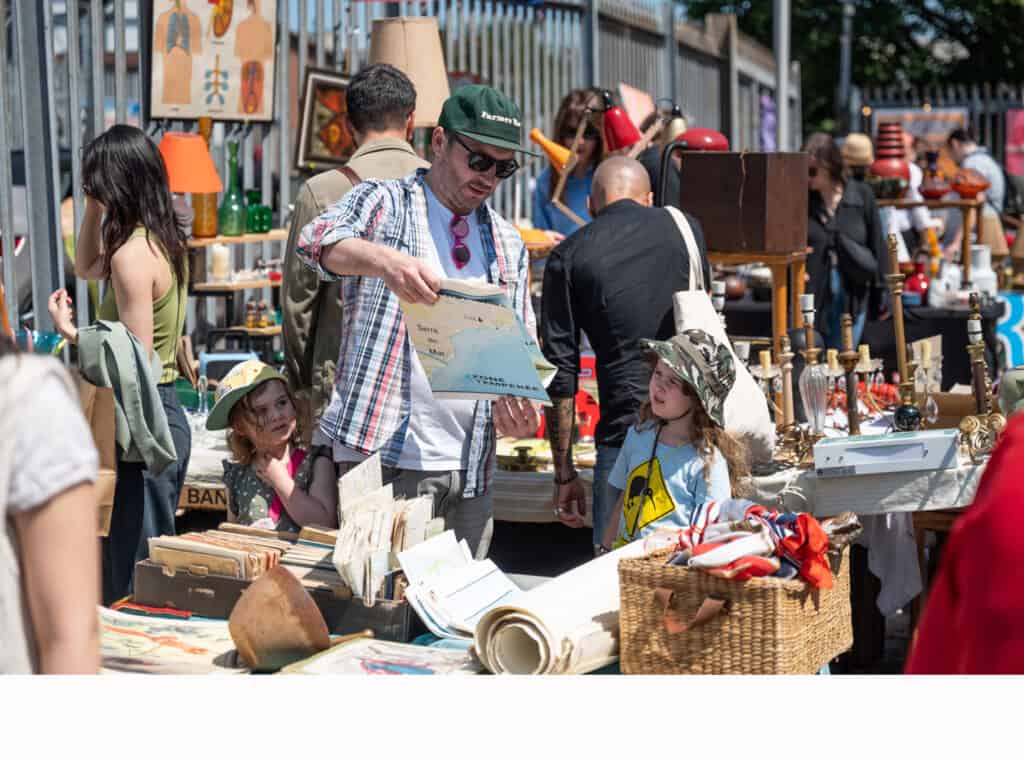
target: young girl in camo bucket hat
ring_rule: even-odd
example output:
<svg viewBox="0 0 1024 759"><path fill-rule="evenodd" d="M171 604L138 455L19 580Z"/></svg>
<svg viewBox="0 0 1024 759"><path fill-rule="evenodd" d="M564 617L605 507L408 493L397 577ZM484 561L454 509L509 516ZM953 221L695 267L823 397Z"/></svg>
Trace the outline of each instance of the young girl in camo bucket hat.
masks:
<svg viewBox="0 0 1024 759"><path fill-rule="evenodd" d="M725 401L736 376L731 352L703 330L689 329L667 341L642 340L653 370L649 385L649 396L640 409L638 422L628 432L608 483L622 492L605 536L604 548L617 548L661 529L676 530L714 520L713 505L732 497L740 482L749 472L748 455L745 446L723 430Z"/></svg>
<svg viewBox="0 0 1024 759"><path fill-rule="evenodd" d="M301 447L295 400L289 392L283 375L271 366L254 359L235 365L221 381L215 395L216 401L205 426L212 431L227 429L227 441L235 460L223 462L229 521L281 531L297 532L302 525L337 527L337 479L330 449L325 446L315 446L308 450Z"/></svg>

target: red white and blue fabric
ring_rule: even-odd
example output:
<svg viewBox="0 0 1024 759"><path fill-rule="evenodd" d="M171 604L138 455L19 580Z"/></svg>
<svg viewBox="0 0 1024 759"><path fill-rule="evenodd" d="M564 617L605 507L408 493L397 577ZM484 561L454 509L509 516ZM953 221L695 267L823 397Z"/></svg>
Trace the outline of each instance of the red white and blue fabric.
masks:
<svg viewBox="0 0 1024 759"><path fill-rule="evenodd" d="M420 258L427 258L433 241L429 228L423 184L424 168L402 180L368 180L358 185L301 230L296 253L323 281L340 281L344 317L335 382L329 407L321 418L321 429L330 439L366 455L379 451L384 465L396 466L406 435L410 409L410 345L398 299L379 278L334 275L319 264L323 250L344 239L359 238L376 242ZM485 203L476 210L490 281L502 286L516 314L533 338L536 334L535 320L527 285L529 257L519 232ZM476 405L469 441L469 458L464 497L471 498L486 494L494 473L495 436L490 402L480 401Z"/></svg>
<svg viewBox="0 0 1024 759"><path fill-rule="evenodd" d="M726 508L712 502L704 511L705 521L677 533L676 548L680 551L690 551L689 567L702 569L718 576L736 579L791 574L792 570L783 565L795 567L800 577L816 588L827 589L833 587L833 578L827 556L829 538L816 518L806 513L794 514L780 512L755 503L745 509L743 520L714 522L720 514L735 514L736 501L731 501Z"/></svg>

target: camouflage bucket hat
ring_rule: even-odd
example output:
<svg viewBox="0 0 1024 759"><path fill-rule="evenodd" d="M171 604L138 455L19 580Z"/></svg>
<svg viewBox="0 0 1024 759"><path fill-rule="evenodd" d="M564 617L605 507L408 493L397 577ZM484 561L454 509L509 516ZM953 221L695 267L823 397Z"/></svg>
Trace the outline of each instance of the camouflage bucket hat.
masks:
<svg viewBox="0 0 1024 759"><path fill-rule="evenodd" d="M642 340L642 345L662 360L685 382L692 387L710 418L720 427L724 427L724 403L735 381L735 369L733 357L728 347L717 342L710 334L698 329L688 329L666 341Z"/></svg>

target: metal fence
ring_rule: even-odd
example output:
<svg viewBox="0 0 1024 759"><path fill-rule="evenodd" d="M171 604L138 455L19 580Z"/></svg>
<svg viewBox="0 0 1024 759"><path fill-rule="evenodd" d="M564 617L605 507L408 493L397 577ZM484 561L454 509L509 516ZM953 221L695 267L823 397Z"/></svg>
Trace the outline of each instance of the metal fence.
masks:
<svg viewBox="0 0 1024 759"><path fill-rule="evenodd" d="M1024 108L1024 84L985 83L969 85L965 84L927 87L883 87L866 89L863 94L864 105L873 108L897 107L902 108L946 108L957 107L967 109L969 121L980 143L985 146L998 161L1005 162L1006 134L1006 110L1013 108Z"/></svg>
<svg viewBox="0 0 1024 759"><path fill-rule="evenodd" d="M0 18L9 34L0 34L0 60L5 64L0 86L0 155L16 155L13 163L0 159L0 189L0 217L3 251L14 251L14 237L26 237L22 255L5 254L3 272L12 323L16 323L19 304L34 303L36 327L53 327L42 305L51 291L65 282L65 244L71 248L83 209L79 160L82 146L112 123L136 123L157 139L165 129L196 131L196 122L155 121L148 118L149 83L146 79L154 7L162 9L166 0L76 0L39 2L0 0ZM366 58L373 19L389 15L435 15L439 20L448 71L470 73L508 93L523 109L524 123L550 132L560 98L571 88L589 85L583 53L586 9L580 0L537 6L511 0L432 0L384 3L341 0L277 0L274 122L216 124L210 150L223 175L227 169L226 140L241 139L242 186L258 188L275 210L278 225L286 224L295 189L304 178L293 170L294 126L306 66L343 68L350 47L357 62ZM760 149L760 95L773 93L774 72L770 51L747 54L753 43L726 44L710 23L683 22L665 0L599 0L597 84L614 89L620 81L680 103L694 123L726 131L736 149ZM502 186L493 200L498 211L510 218L529 217L532 183L546 164L538 157ZM282 242L235 246L236 267L251 267L256 257L277 258ZM79 324L91 319L85 283L75 282ZM790 106L793 124L800 124L798 82ZM189 329L195 322L194 304L189 306Z"/></svg>

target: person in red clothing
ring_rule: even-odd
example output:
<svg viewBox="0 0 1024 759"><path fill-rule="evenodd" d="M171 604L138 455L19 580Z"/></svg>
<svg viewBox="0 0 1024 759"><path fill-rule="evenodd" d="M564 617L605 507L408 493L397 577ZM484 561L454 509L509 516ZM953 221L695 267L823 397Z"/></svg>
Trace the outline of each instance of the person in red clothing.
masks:
<svg viewBox="0 0 1024 759"><path fill-rule="evenodd" d="M1017 581L1024 559L1020 519L1022 504L1019 476L1024 460L1024 415L1017 414L1010 420L986 468L972 504L954 526L944 550L938 575L932 586L919 628L905 666L906 674L1024 674L1024 588Z"/></svg>

